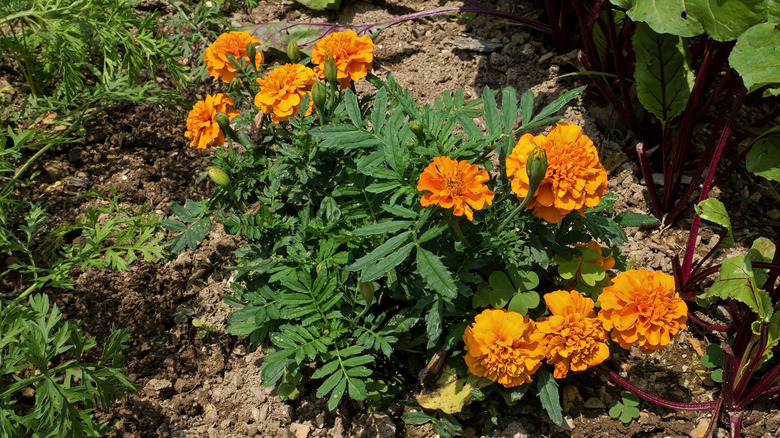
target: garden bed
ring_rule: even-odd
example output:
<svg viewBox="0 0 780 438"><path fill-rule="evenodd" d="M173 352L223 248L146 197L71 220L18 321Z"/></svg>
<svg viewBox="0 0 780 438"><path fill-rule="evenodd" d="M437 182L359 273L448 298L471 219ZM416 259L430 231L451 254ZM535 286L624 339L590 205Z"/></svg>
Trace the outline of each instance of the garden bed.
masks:
<svg viewBox="0 0 780 438"><path fill-rule="evenodd" d="M197 250L185 250L170 262L137 263L126 273L91 270L75 272L75 289L54 291L51 295L68 319L82 319L86 333L103 340L114 326L131 328L130 346L125 352L129 379L142 387L138 394L116 404L103 418L116 422L112 437L361 437L435 436L430 425L406 426L400 416L410 409L397 401L379 411L367 413L361 404L347 399L331 412L309 386L298 400L281 403L273 389L260 386L261 349L223 331L230 309L221 298L230 293L232 252L242 243L215 224ZM88 125L84 143L56 146L39 165L42 176L30 196L46 205L52 229L84 212L89 199L78 197L87 188L116 188L127 204L147 204L156 212L169 215L169 203L208 197L214 188L211 180L197 178L209 162L209 153L191 149L183 136L186 115L172 110L126 104L114 106ZM545 105L564 92L576 87L579 77L559 77L577 66L575 54L555 53L543 35L492 17L460 17L425 18L388 27L375 40L375 75L382 77L389 73L421 103L430 103L444 91L463 87L467 100L480 96L485 85L495 90L506 86L534 91L539 105ZM671 411L642 401L639 418L625 425L607 414L609 400L620 397L621 389L588 370L561 381L564 415L562 428L518 409L517 417L495 427L494 436L611 437L700 437L710 420L709 414ZM650 356L633 352L624 354L622 371L637 385L675 401L700 402L713 400L716 388L699 361L707 344L721 340L691 324L669 347ZM650 214L638 167L620 152L635 140L623 136L608 107L587 102L565 110L565 121L580 125L597 146L609 176L608 192L619 195L615 210ZM324 21L344 23L364 23L442 6L443 1L391 0L384 2L344 2L341 12L315 13L300 6L266 0L248 14L238 13L233 18L235 22L294 21ZM628 229L624 255L638 267L671 272L670 257L683 251L692 217L688 216L658 229ZM744 420L743 437L780 436L780 411L772 402L756 404ZM738 220L752 226L734 230L741 251L756 237L777 232L744 215ZM476 408L472 417L464 421L464 436L479 436L486 431L484 415ZM529 5L511 0L498 0L488 5L519 15L533 12ZM733 198L749 188L750 181L740 180L719 188L721 199ZM718 229L705 229L696 250L703 255L716 244ZM193 101L217 88L210 79L204 86L196 84L186 91ZM173 12L165 2L147 2L143 9ZM407 398L422 388L408 381ZM165 74L151 79L165 84ZM729 436L722 428L716 436Z"/></svg>

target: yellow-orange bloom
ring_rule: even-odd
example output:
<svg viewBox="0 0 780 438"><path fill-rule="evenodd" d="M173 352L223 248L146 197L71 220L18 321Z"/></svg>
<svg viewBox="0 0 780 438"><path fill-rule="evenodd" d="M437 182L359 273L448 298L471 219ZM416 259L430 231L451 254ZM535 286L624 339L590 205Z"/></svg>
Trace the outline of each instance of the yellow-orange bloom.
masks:
<svg viewBox="0 0 780 438"><path fill-rule="evenodd" d="M548 363L554 365L554 378L565 378L569 370L576 371L581 371L601 363L609 356L609 349L606 344L607 336L601 322L595 315L593 300L583 296L575 291L569 292L561 290L544 295L544 299L552 315L537 321L537 329L546 335L548 348L546 356Z"/></svg>
<svg viewBox="0 0 780 438"><path fill-rule="evenodd" d="M612 279L612 284L604 289L598 300L601 304L601 310L598 315L606 330L612 330L611 337L627 350L636 342L640 351L647 353L663 348L678 331L685 328L687 317L687 305L675 292L675 282L672 276L659 271L632 270L620 274Z"/></svg>
<svg viewBox="0 0 780 438"><path fill-rule="evenodd" d="M338 73L337 77L341 89L349 88L351 81L356 81L366 76L372 69L374 43L368 35L359 36L351 29L341 32L336 32L318 40L312 52L311 61L315 65L314 69L320 78L325 78L324 63L326 54L331 54L335 61Z"/></svg>
<svg viewBox="0 0 780 438"><path fill-rule="evenodd" d="M189 114L187 120L187 130L184 135L191 140L190 146L194 148L203 149L212 146L221 146L225 141L225 137L216 120L216 116L218 112L223 112L231 119L240 113L232 108L233 99L221 93L214 95L206 95L205 100L196 102Z"/></svg>
<svg viewBox="0 0 780 438"><path fill-rule="evenodd" d="M469 164L467 160L456 161L446 156L434 157L432 164L428 165L419 178L417 186L418 191L429 191L421 197L421 205L425 207L438 203L443 208L454 208L453 214L457 216L465 215L469 220L473 220L473 209L480 210L485 204L491 205L495 195L484 183L490 179L486 170L479 170L477 165Z"/></svg>
<svg viewBox="0 0 780 438"><path fill-rule="evenodd" d="M569 213L576 210L582 214L585 207L598 206L601 196L605 193L607 184L607 175L599 160L596 148L588 137L580 133L581 126L560 123L547 135L534 136L528 133L521 137L507 160L507 175L512 179L511 188L521 199L525 198L529 188L529 181L526 172L526 164L529 155L536 146L546 150L548 166L545 177L528 205L533 210L533 214L552 223L558 222Z"/></svg>
<svg viewBox="0 0 780 438"><path fill-rule="evenodd" d="M471 372L477 376L486 377L507 387L514 387L531 381L531 376L538 370L545 355L546 347L544 335L535 327L535 323L526 316L500 309L487 309L476 316L474 324L466 329L463 337L466 353L465 360Z"/></svg>
<svg viewBox="0 0 780 438"><path fill-rule="evenodd" d="M300 64L284 64L276 67L264 77L257 79L260 89L259 93L255 96L255 103L264 113L269 114L273 113L273 122L285 121L291 116L299 113L301 101L304 95L309 95L309 104L306 115L311 113L313 104L311 93L312 85L317 81L313 70Z"/></svg>
<svg viewBox="0 0 780 438"><path fill-rule="evenodd" d="M204 62L210 75L216 78L222 77L222 81L227 83L232 81L239 70L227 56L229 54L233 55L235 59L240 61L241 57L249 63L249 58L246 52L248 42L258 46L260 43L258 39L250 35L248 31L230 31L232 32L222 34L205 50L204 57ZM258 68L263 61L263 53L258 51L255 58L255 63Z"/></svg>

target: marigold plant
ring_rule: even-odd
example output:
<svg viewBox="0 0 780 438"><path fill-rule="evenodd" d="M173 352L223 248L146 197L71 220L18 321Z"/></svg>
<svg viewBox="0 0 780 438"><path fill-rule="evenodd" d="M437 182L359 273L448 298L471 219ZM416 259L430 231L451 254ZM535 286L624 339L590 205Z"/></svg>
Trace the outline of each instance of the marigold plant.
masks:
<svg viewBox="0 0 780 438"><path fill-rule="evenodd" d="M546 335L547 345L546 359L548 363L554 365L554 378L565 378L569 370L574 371L581 371L599 364L609 357L609 349L606 344L607 336L601 322L595 315L593 300L583 296L574 290L570 292L560 290L544 295L544 300L552 315L537 321L537 328Z"/></svg>
<svg viewBox="0 0 780 438"><path fill-rule="evenodd" d="M216 120L216 116L218 112L223 112L231 119L240 113L233 109L233 99L221 93L214 95L207 95L205 100L196 102L189 114L187 121L187 130L184 135L191 140L190 146L194 148L201 149L213 146L218 147L225 143L225 137Z"/></svg>
<svg viewBox="0 0 780 438"><path fill-rule="evenodd" d="M425 207L436 204L444 208L453 208L453 215L458 216L466 215L469 220L473 220L473 209L479 210L483 208L485 204L491 205L495 194L484 184L490 179L486 170L479 170L477 165L470 164L465 160L457 161L445 156L441 157L434 157L433 162L427 166L419 178L417 186L418 191L429 191L421 197L421 205Z"/></svg>
<svg viewBox="0 0 780 438"><path fill-rule="evenodd" d="M585 207L597 206L607 187L607 174L600 162L596 148L591 140L586 136L581 134L581 126L559 123L549 134L536 136L527 133L521 137L506 162L507 174L512 180L511 189L522 199L527 195L529 186L526 165L530 152L537 146L546 150L548 163L547 172L528 207L532 209L534 215L552 223L558 222L569 213L576 210L582 214Z"/></svg>
<svg viewBox="0 0 780 438"><path fill-rule="evenodd" d="M327 54L332 54L337 67L339 84L341 89L349 88L351 81L356 81L366 76L372 69L374 44L368 35L358 36L353 30L349 29L343 32L336 32L318 40L312 52L311 61L315 65L314 70L321 78L325 78L324 60Z"/></svg>
<svg viewBox="0 0 780 438"><path fill-rule="evenodd" d="M486 377L507 387L514 387L531 381L531 377L539 368L545 356L546 344L544 334L537 329L535 323L526 316L500 309L487 309L476 316L474 324L466 329L463 337L466 353L465 360L471 372L477 376Z"/></svg>
<svg viewBox="0 0 780 438"><path fill-rule="evenodd" d="M204 57L204 62L210 75L217 79L221 76L223 82L228 83L233 80L239 69L228 57L228 55L234 56L236 60L243 59L250 63L246 50L247 44L251 43L255 45L260 45L259 40L253 36L247 31L232 31L221 35L205 50ZM257 52L255 58L255 65L258 69L264 58L262 52Z"/></svg>
<svg viewBox="0 0 780 438"><path fill-rule="evenodd" d="M255 104L266 114L274 113L272 120L276 122L285 121L291 116L299 113L302 97L308 94L310 98L306 115L310 114L312 110L311 89L316 80L315 72L311 69L300 64L286 64L275 67L265 77L257 79L260 89L259 93L255 95Z"/></svg>
<svg viewBox="0 0 780 438"><path fill-rule="evenodd" d="M606 330L612 330L611 337L625 349L630 349L633 344L638 343L639 350L646 353L662 349L679 330L685 328L687 317L687 304L675 293L675 282L673 277L660 271L631 270L620 274L612 279L612 284L604 289L598 299L602 308L598 316Z"/></svg>

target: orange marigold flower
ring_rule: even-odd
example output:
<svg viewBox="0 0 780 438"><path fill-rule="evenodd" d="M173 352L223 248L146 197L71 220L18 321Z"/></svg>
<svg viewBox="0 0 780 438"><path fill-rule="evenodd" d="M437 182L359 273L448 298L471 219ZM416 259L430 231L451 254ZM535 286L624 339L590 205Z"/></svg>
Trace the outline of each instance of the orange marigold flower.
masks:
<svg viewBox="0 0 780 438"><path fill-rule="evenodd" d="M536 328L535 323L526 316L500 309L487 309L476 316L474 324L466 329L463 337L466 353L465 360L471 372L477 376L486 377L507 387L517 386L531 381L531 376L538 370L545 355L546 347L544 335Z"/></svg>
<svg viewBox="0 0 780 438"><path fill-rule="evenodd" d="M216 120L216 116L218 112L223 112L231 119L240 113L232 108L233 99L221 93L214 95L206 95L205 100L196 102L189 114L187 120L187 130L184 135L191 140L190 146L194 148L203 149L212 146L221 146L225 141L225 137Z"/></svg>
<svg viewBox="0 0 780 438"><path fill-rule="evenodd" d="M302 97L308 94L310 99L306 115L310 114L312 110L311 89L316 80L316 75L312 69L300 64L284 64L276 67L264 77L257 79L260 89L259 93L255 96L255 103L264 113L269 114L273 113L273 122L285 121L291 116L299 113Z"/></svg>
<svg viewBox="0 0 780 438"><path fill-rule="evenodd" d="M204 62L210 75L216 78L222 77L222 81L228 83L232 81L239 70L227 56L229 54L233 55L236 60L244 59L249 63L249 58L246 52L247 43L252 43L256 45L260 44L258 39L250 35L248 31L230 31L232 32L222 34L205 50L204 57ZM257 52L255 59L256 67L259 67L264 58L262 52Z"/></svg>
<svg viewBox="0 0 780 438"><path fill-rule="evenodd" d="M672 276L659 271L632 270L620 274L612 279L612 284L604 289L598 300L602 305L598 316L606 330L612 330L611 337L627 350L636 342L640 351L647 353L663 348L678 331L685 328L687 317L687 305L675 292L675 282Z"/></svg>
<svg viewBox="0 0 780 438"><path fill-rule="evenodd" d="M351 28L343 32L336 32L318 40L312 52L311 61L315 65L314 69L320 78L325 78L324 63L326 54L331 54L335 61L338 73L338 80L341 89L349 88L351 81L356 81L366 76L372 69L374 43L368 35L358 36Z"/></svg>
<svg viewBox="0 0 780 438"><path fill-rule="evenodd" d="M528 205L533 210L533 214L552 223L558 222L569 213L576 210L582 214L585 206L590 207L598 205L601 197L605 192L607 184L607 175L599 160L596 148L588 137L580 133L581 126L560 123L547 135L534 136L528 133L521 137L507 160L507 175L512 179L511 188L522 200L527 195L529 187L526 164L529 155L536 146L546 150L548 165L545 177Z"/></svg>
<svg viewBox="0 0 780 438"><path fill-rule="evenodd" d="M606 344L607 336L601 322L595 315L593 300L583 296L575 291L569 292L561 290L544 295L544 299L552 315L537 321L537 327L546 337L548 347L546 356L547 362L555 367L554 378L565 378L569 370L576 371L582 371L603 362L609 355L609 349Z"/></svg>
<svg viewBox="0 0 780 438"><path fill-rule="evenodd" d="M438 203L443 208L454 208L453 214L461 217L464 213L469 220L473 220L473 208L479 210L483 208L484 204L491 205L495 195L484 183L490 179L486 170L479 170L477 165L469 164L467 160L456 161L446 156L434 157L432 164L428 165L419 178L417 186L418 191L429 191L421 197L421 205L425 207Z"/></svg>

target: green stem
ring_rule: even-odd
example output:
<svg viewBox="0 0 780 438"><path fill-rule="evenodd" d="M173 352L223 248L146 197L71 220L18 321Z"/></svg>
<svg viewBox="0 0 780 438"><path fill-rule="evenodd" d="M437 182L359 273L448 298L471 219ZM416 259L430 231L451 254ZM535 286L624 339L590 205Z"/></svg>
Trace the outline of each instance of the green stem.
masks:
<svg viewBox="0 0 780 438"><path fill-rule="evenodd" d="M500 234L513 219L521 212L525 209L527 205L533 197L538 187L533 185L529 184L528 192L525 198L519 206L514 210L511 213L500 226L496 234Z"/></svg>
<svg viewBox="0 0 780 438"><path fill-rule="evenodd" d="M467 248L472 248L472 245L468 241L462 231L459 225L459 219L454 217L450 212L448 215L449 222L455 235L463 244Z"/></svg>

